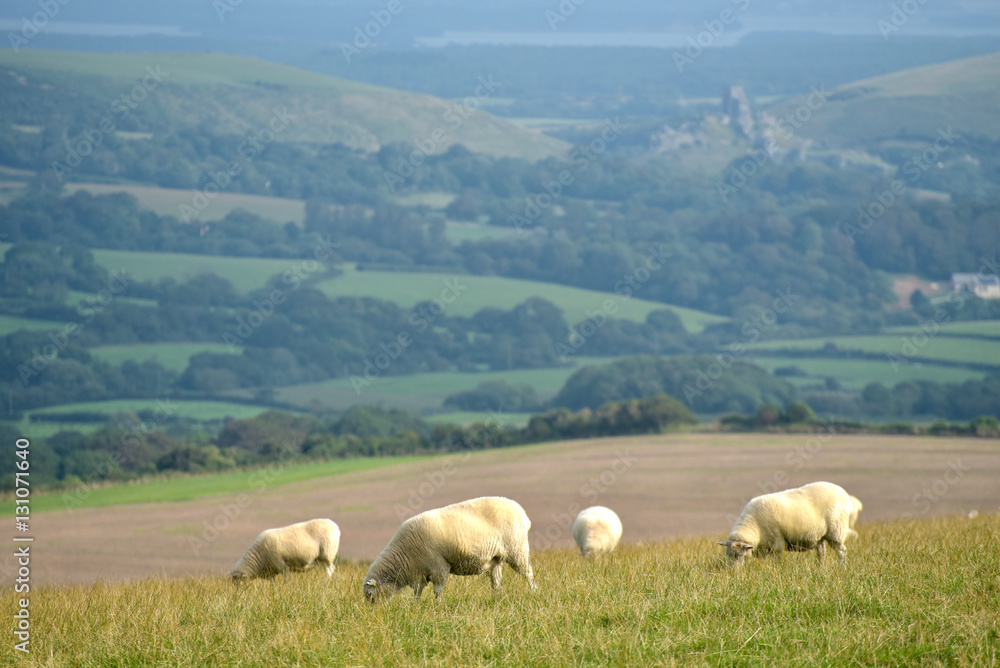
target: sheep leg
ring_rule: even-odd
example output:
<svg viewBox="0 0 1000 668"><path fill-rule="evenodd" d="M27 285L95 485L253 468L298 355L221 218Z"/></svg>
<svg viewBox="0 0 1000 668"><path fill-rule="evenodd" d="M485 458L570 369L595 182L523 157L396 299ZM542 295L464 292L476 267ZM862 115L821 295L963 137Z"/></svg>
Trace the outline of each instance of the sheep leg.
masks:
<svg viewBox="0 0 1000 668"><path fill-rule="evenodd" d="M820 540L816 546L817 560L817 564L822 564L823 558L825 554L826 542L825 540Z"/></svg>
<svg viewBox="0 0 1000 668"><path fill-rule="evenodd" d="M498 561L495 561L490 570L491 581L493 590L496 591L500 589L502 578L502 562Z"/></svg>
<svg viewBox="0 0 1000 668"><path fill-rule="evenodd" d="M529 586L532 591L536 590L536 586L533 579L533 573L529 558L529 554L527 548L524 551L516 553L513 558L507 561L516 572L524 576L528 580Z"/></svg>
<svg viewBox="0 0 1000 668"><path fill-rule="evenodd" d="M448 572L435 576L431 576L430 580L433 584L433 588L436 599L440 599L446 582L448 577Z"/></svg>

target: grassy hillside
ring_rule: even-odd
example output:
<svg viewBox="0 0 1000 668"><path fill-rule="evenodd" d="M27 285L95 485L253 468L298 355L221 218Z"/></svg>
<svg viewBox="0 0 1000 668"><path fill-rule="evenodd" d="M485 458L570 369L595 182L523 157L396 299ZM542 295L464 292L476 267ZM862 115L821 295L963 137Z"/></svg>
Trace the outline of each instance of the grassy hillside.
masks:
<svg viewBox="0 0 1000 668"><path fill-rule="evenodd" d="M714 536L623 547L598 563L586 562L570 549L536 551L532 556L539 591L531 593L523 579L508 570L500 594L491 594L486 577L451 577L439 602L427 592L419 602L405 591L385 604L369 605L360 596L365 563L341 563L330 581L316 572L236 587L224 577L141 580L119 584L31 588L31 654L17 657L18 665L265 665L328 666L332 665L521 666L556 665L996 665L1000 658L1000 614L997 607L1000 552L993 548L1000 529L1000 515L992 514L971 520L958 518L862 525L844 564L829 560L818 568L811 555L789 554L782 560L754 560L737 573L726 569ZM0 647L0 661L9 666L16 661L11 639ZM4 610L15 610L18 594L6 587L2 595Z"/></svg>
<svg viewBox="0 0 1000 668"><path fill-rule="evenodd" d="M451 102L427 96L347 81L249 57L207 53L87 53L0 49L0 67L9 74L8 85L39 87L56 104L66 96L85 95L108 102L127 93L153 69L161 80L149 95L155 102L155 114L176 129L214 119L226 125L231 133L243 134L267 126L278 108L293 117L287 128L277 135L277 140L317 143L342 143L350 147L374 152L386 143L428 141L436 131L444 132L444 138L432 142L435 154L458 142L475 152L535 160L561 154L570 148L566 143L473 109L459 124L449 123ZM137 114L151 113L152 102L138 106ZM39 119L27 117L11 119L15 123L37 123ZM469 96L474 95L479 81L468 81ZM100 115L89 122L99 123Z"/></svg>
<svg viewBox="0 0 1000 668"><path fill-rule="evenodd" d="M810 118L796 133L809 138L824 140L836 146L861 146L896 137L916 140L915 148L922 150L928 140L936 139L939 128L952 127L960 136L1000 139L1000 119L995 112L1000 106L1000 88L996 84L1000 74L1000 53L992 54L904 70L833 88L827 101L815 108ZM801 107L806 98L799 98L774 105L770 110L779 118Z"/></svg>

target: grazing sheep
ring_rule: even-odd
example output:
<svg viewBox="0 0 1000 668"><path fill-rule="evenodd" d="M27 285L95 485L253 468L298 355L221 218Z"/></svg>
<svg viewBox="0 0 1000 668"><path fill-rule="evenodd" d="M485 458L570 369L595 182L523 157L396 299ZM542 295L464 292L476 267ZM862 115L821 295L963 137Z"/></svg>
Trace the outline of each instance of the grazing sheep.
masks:
<svg viewBox="0 0 1000 668"><path fill-rule="evenodd" d="M584 557L594 557L613 551L619 541L622 533L622 524L616 513L608 508L601 506L595 506L584 509L579 513L572 526L572 534L581 552Z"/></svg>
<svg viewBox="0 0 1000 668"><path fill-rule="evenodd" d="M856 538L858 535L854 528L858 515L863 508L863 503L856 497L850 494L850 498L852 505L852 509L849 518L849 525L848 538Z"/></svg>
<svg viewBox="0 0 1000 668"><path fill-rule="evenodd" d="M302 571L317 564L323 565L329 578L334 572L334 559L339 548L340 532L338 525L330 519L315 519L279 528L268 529L260 533L230 573L235 581L257 577L270 578L289 571Z"/></svg>
<svg viewBox="0 0 1000 668"><path fill-rule="evenodd" d="M528 533L530 521L522 507L514 501L501 497L482 497L423 512L403 522L384 549L371 565L364 579L363 592L370 602L389 598L405 586L412 587L418 599L428 582L433 583L435 595L439 598L449 575L478 575L489 570L494 591L501 587L502 563L507 563L517 572L525 576L531 588L535 588L529 557Z"/></svg>
<svg viewBox="0 0 1000 668"><path fill-rule="evenodd" d="M842 560L846 555L845 540L850 530L849 521L853 506L849 495L839 486L826 482L814 482L799 488L759 496L750 500L732 528L728 540L717 543L725 547L731 564L738 566L749 553L759 556L774 553L780 556L785 549L796 551L816 550L818 561L822 562L827 542L833 547Z"/></svg>

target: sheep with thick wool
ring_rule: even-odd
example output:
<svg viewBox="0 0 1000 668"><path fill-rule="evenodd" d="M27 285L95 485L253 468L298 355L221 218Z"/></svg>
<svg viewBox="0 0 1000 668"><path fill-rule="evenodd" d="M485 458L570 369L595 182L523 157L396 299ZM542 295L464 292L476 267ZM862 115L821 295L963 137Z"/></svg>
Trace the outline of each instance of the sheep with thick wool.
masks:
<svg viewBox="0 0 1000 668"><path fill-rule="evenodd" d="M595 557L612 551L617 545L622 535L622 524L616 513L610 509L602 506L593 506L580 511L572 526L572 535L581 552L584 557Z"/></svg>
<svg viewBox="0 0 1000 668"><path fill-rule="evenodd" d="M529 557L528 533L531 523L522 507L514 501L501 497L480 497L420 513L402 523L387 545L368 570L363 583L363 593L370 602L389 598L402 588L411 587L418 599L427 583L433 584L435 595L439 598L449 575L472 576L490 571L493 589L500 587L504 562L526 578L531 588L535 588Z"/></svg>
<svg viewBox="0 0 1000 668"><path fill-rule="evenodd" d="M719 542L724 547L731 564L739 565L747 555L764 556L772 553L780 556L784 550L801 551L816 550L818 561L822 562L826 544L830 544L842 560L846 555L845 541L850 531L850 518L854 506L848 493L838 486L827 482L815 482L797 488L755 497L749 501L730 531L728 540Z"/></svg>
<svg viewBox="0 0 1000 668"><path fill-rule="evenodd" d="M270 578L291 571L303 571L313 566L320 565L324 567L328 577L335 571L334 560L339 548L340 530L337 524L329 519L314 519L283 527L268 529L261 532L229 573L237 581L252 578Z"/></svg>

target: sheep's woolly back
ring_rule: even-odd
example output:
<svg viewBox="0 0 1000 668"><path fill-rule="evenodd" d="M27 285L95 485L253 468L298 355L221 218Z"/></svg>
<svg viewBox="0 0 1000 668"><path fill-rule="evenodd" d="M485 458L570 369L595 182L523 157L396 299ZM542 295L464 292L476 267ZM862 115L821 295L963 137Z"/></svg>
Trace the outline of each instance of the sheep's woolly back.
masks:
<svg viewBox="0 0 1000 668"><path fill-rule="evenodd" d="M595 556L610 552L615 548L621 538L622 530L622 524L616 513L608 508L601 506L594 506L584 509L579 513L572 526L572 535L581 552L585 556Z"/></svg>
<svg viewBox="0 0 1000 668"><path fill-rule="evenodd" d="M795 489L754 497L746 506L730 532L728 540L743 542L753 546L758 554L782 550L787 546L797 549L814 549L823 538L841 546L849 534L849 520L853 505L848 494L839 486L826 482L816 482Z"/></svg>
<svg viewBox="0 0 1000 668"><path fill-rule="evenodd" d="M323 565L330 575L333 570L333 561L339 548L340 531L336 523L328 519L314 519L283 527L262 531L234 567L230 574L235 578L271 577L289 571L301 571L317 564Z"/></svg>
<svg viewBox="0 0 1000 668"><path fill-rule="evenodd" d="M406 586L421 587L434 575L448 574L463 575L477 575L500 563L508 563L526 569L530 581L530 566L528 562L528 533L531 523L522 507L514 501L501 497L481 497L421 513L403 522L385 548L373 563L365 577L365 583L374 580L381 588L391 584L396 590Z"/></svg>

